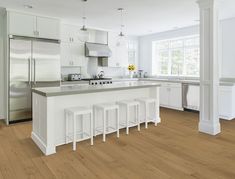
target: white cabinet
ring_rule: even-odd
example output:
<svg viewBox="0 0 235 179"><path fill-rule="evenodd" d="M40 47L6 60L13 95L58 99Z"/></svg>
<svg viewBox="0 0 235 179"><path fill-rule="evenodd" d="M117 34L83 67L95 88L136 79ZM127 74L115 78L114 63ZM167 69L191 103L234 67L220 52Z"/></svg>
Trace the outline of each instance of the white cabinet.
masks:
<svg viewBox="0 0 235 179"><path fill-rule="evenodd" d="M61 43L61 66L84 66L85 61L86 59L84 53L84 43L72 43L74 44L66 43Z"/></svg>
<svg viewBox="0 0 235 179"><path fill-rule="evenodd" d="M8 15L8 20L9 34L13 35L30 36L34 36L36 31L36 26L35 21L36 23L36 18L35 16L18 13L13 12L9 12Z"/></svg>
<svg viewBox="0 0 235 179"><path fill-rule="evenodd" d="M58 20L49 18L41 17L37 17L36 20L37 18L36 24L37 22L37 28L38 36L42 38L55 39L59 39L60 35L60 24Z"/></svg>
<svg viewBox="0 0 235 179"><path fill-rule="evenodd" d="M234 119L235 117L235 86L220 86L219 93L219 117L223 119L230 120Z"/></svg>
<svg viewBox="0 0 235 179"><path fill-rule="evenodd" d="M61 30L61 41L67 43L84 43L88 41L89 41L89 39L91 35L89 31L81 31L79 26L70 25L66 24L62 24L60 28Z"/></svg>
<svg viewBox="0 0 235 179"><path fill-rule="evenodd" d="M160 92L160 105L164 107L180 110L183 110L182 103L182 87L181 83L161 83Z"/></svg>
<svg viewBox="0 0 235 179"><path fill-rule="evenodd" d="M160 88L160 105L164 106L168 106L169 102L169 88L166 86L162 85Z"/></svg>
<svg viewBox="0 0 235 179"><path fill-rule="evenodd" d="M73 66L84 66L85 64L85 60L87 60L85 56L85 43L82 41L85 40L86 42L86 33L80 32L80 28L77 26L62 24L61 27L61 66L68 66L66 67Z"/></svg>
<svg viewBox="0 0 235 179"><path fill-rule="evenodd" d="M59 27L59 20L50 18L42 17L15 12L8 12L8 33L12 35L35 37L51 39L58 39L60 38Z"/></svg>
<svg viewBox="0 0 235 179"><path fill-rule="evenodd" d="M108 34L108 45L112 52L112 56L110 57L109 58L108 66L111 67L127 67L128 65L128 54L127 41L124 36L122 38L118 36L118 33L110 32Z"/></svg>

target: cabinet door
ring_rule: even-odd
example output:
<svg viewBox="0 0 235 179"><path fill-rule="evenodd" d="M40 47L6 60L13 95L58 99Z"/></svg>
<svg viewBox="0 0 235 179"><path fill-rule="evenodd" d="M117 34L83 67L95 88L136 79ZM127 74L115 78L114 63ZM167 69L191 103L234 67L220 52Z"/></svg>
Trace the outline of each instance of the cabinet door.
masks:
<svg viewBox="0 0 235 179"><path fill-rule="evenodd" d="M111 46L115 46L113 47L117 46L118 34L119 33L113 32L108 32L108 45Z"/></svg>
<svg viewBox="0 0 235 179"><path fill-rule="evenodd" d="M233 100L232 96L233 96L232 92L232 88L230 87L224 86L220 86L219 93L219 112L220 118L225 119L232 119L233 117L233 108L232 110L233 105L232 100Z"/></svg>
<svg viewBox="0 0 235 179"><path fill-rule="evenodd" d="M61 66L84 66L86 58L85 59L84 52L84 43L61 43Z"/></svg>
<svg viewBox="0 0 235 179"><path fill-rule="evenodd" d="M120 65L120 64L116 59L116 47L114 46L109 46L110 50L111 48L112 53L111 57L108 58L108 66L111 67L119 67Z"/></svg>
<svg viewBox="0 0 235 179"><path fill-rule="evenodd" d="M120 67L127 67L128 65L128 54L127 41L125 39L121 39L117 42L116 51L116 59L119 64L120 62Z"/></svg>
<svg viewBox="0 0 235 179"><path fill-rule="evenodd" d="M160 105L164 106L168 106L169 102L169 91L168 87L164 86L161 86L160 89Z"/></svg>
<svg viewBox="0 0 235 179"><path fill-rule="evenodd" d="M182 109L182 88L178 87L169 87L170 90L169 95L169 106L173 108L180 109Z"/></svg>
<svg viewBox="0 0 235 179"><path fill-rule="evenodd" d="M72 65L71 60L72 60L71 58L70 49L70 45L66 43L61 43L61 66L70 66Z"/></svg>
<svg viewBox="0 0 235 179"><path fill-rule="evenodd" d="M61 35L60 33L61 38L61 42L69 43L71 40L71 32L70 34L71 28L70 27L72 26L68 25L62 24L61 27Z"/></svg>
<svg viewBox="0 0 235 179"><path fill-rule="evenodd" d="M9 12L8 16L9 20L9 34L14 35L28 36L33 37L36 30L36 17L31 15L29 15L13 12Z"/></svg>
<svg viewBox="0 0 235 179"><path fill-rule="evenodd" d="M84 66L84 60L86 60L85 57L85 44L83 43L74 43L70 45L70 51L71 59L73 63L73 66Z"/></svg>
<svg viewBox="0 0 235 179"><path fill-rule="evenodd" d="M61 41L67 43L75 43L82 42L79 39L79 29L80 31L79 27L71 25L63 24L61 26Z"/></svg>
<svg viewBox="0 0 235 179"><path fill-rule="evenodd" d="M37 26L38 36L42 38L55 39L60 39L59 20L55 19L48 18L42 17L37 17Z"/></svg>

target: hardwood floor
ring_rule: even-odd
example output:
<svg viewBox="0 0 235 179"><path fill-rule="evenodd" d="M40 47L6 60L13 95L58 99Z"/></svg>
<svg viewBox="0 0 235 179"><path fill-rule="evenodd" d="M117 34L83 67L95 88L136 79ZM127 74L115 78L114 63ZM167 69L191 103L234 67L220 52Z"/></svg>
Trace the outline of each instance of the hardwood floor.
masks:
<svg viewBox="0 0 235 179"><path fill-rule="evenodd" d="M149 179L163 179L167 178L180 179L203 178L214 179L220 179L224 178L235 179L235 121L222 121L222 133L217 136L210 136L197 132L198 118L198 113L182 112L166 109L161 109L161 113L162 123L157 126L151 125L145 130L143 125L139 133L136 128L131 128L129 136L125 135L125 130L121 131L120 135L120 139L116 139L116 134L108 135L106 143L102 143L100 136L96 137L94 146L90 146L90 141L86 141L78 143L76 152L72 151L71 144L58 147L57 154L49 156L44 156L30 138L31 128L31 123L19 124L7 127L0 122L0 179L5 178L23 179L30 178L63 178L67 179L72 178L82 178L93 179L91 178L110 179L115 178L138 179L142 178Z"/></svg>

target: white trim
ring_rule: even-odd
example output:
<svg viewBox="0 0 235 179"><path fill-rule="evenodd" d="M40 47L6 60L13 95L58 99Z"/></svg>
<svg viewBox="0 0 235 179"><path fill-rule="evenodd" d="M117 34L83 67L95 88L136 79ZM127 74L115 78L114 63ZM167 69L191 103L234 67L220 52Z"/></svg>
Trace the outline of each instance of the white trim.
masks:
<svg viewBox="0 0 235 179"><path fill-rule="evenodd" d="M184 109L182 108L178 108L165 105L160 105L160 107L162 107L175 110L184 111Z"/></svg>
<svg viewBox="0 0 235 179"><path fill-rule="evenodd" d="M35 143L41 150L45 155L50 155L56 153L55 147L46 147L46 146L38 136L33 132L32 131L31 136L32 139Z"/></svg>
<svg viewBox="0 0 235 179"><path fill-rule="evenodd" d="M199 132L200 132L212 135L216 135L220 133L221 132L221 128L220 123L214 123L212 124L208 122L204 121L200 121L199 124L198 129L199 127Z"/></svg>

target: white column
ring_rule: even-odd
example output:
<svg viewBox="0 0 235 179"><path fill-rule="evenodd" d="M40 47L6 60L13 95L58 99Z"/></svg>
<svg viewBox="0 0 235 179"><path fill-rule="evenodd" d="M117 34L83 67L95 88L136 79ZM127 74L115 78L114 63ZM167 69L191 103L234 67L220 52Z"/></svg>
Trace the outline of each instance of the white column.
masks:
<svg viewBox="0 0 235 179"><path fill-rule="evenodd" d="M218 17L218 0L198 0L197 3L199 4L200 12L200 55L201 53L200 60L200 114L199 131L208 134L215 135L221 132L221 128L219 120L218 109L218 101L219 79L219 70L218 66L219 62L218 57L218 26L219 22Z"/></svg>

